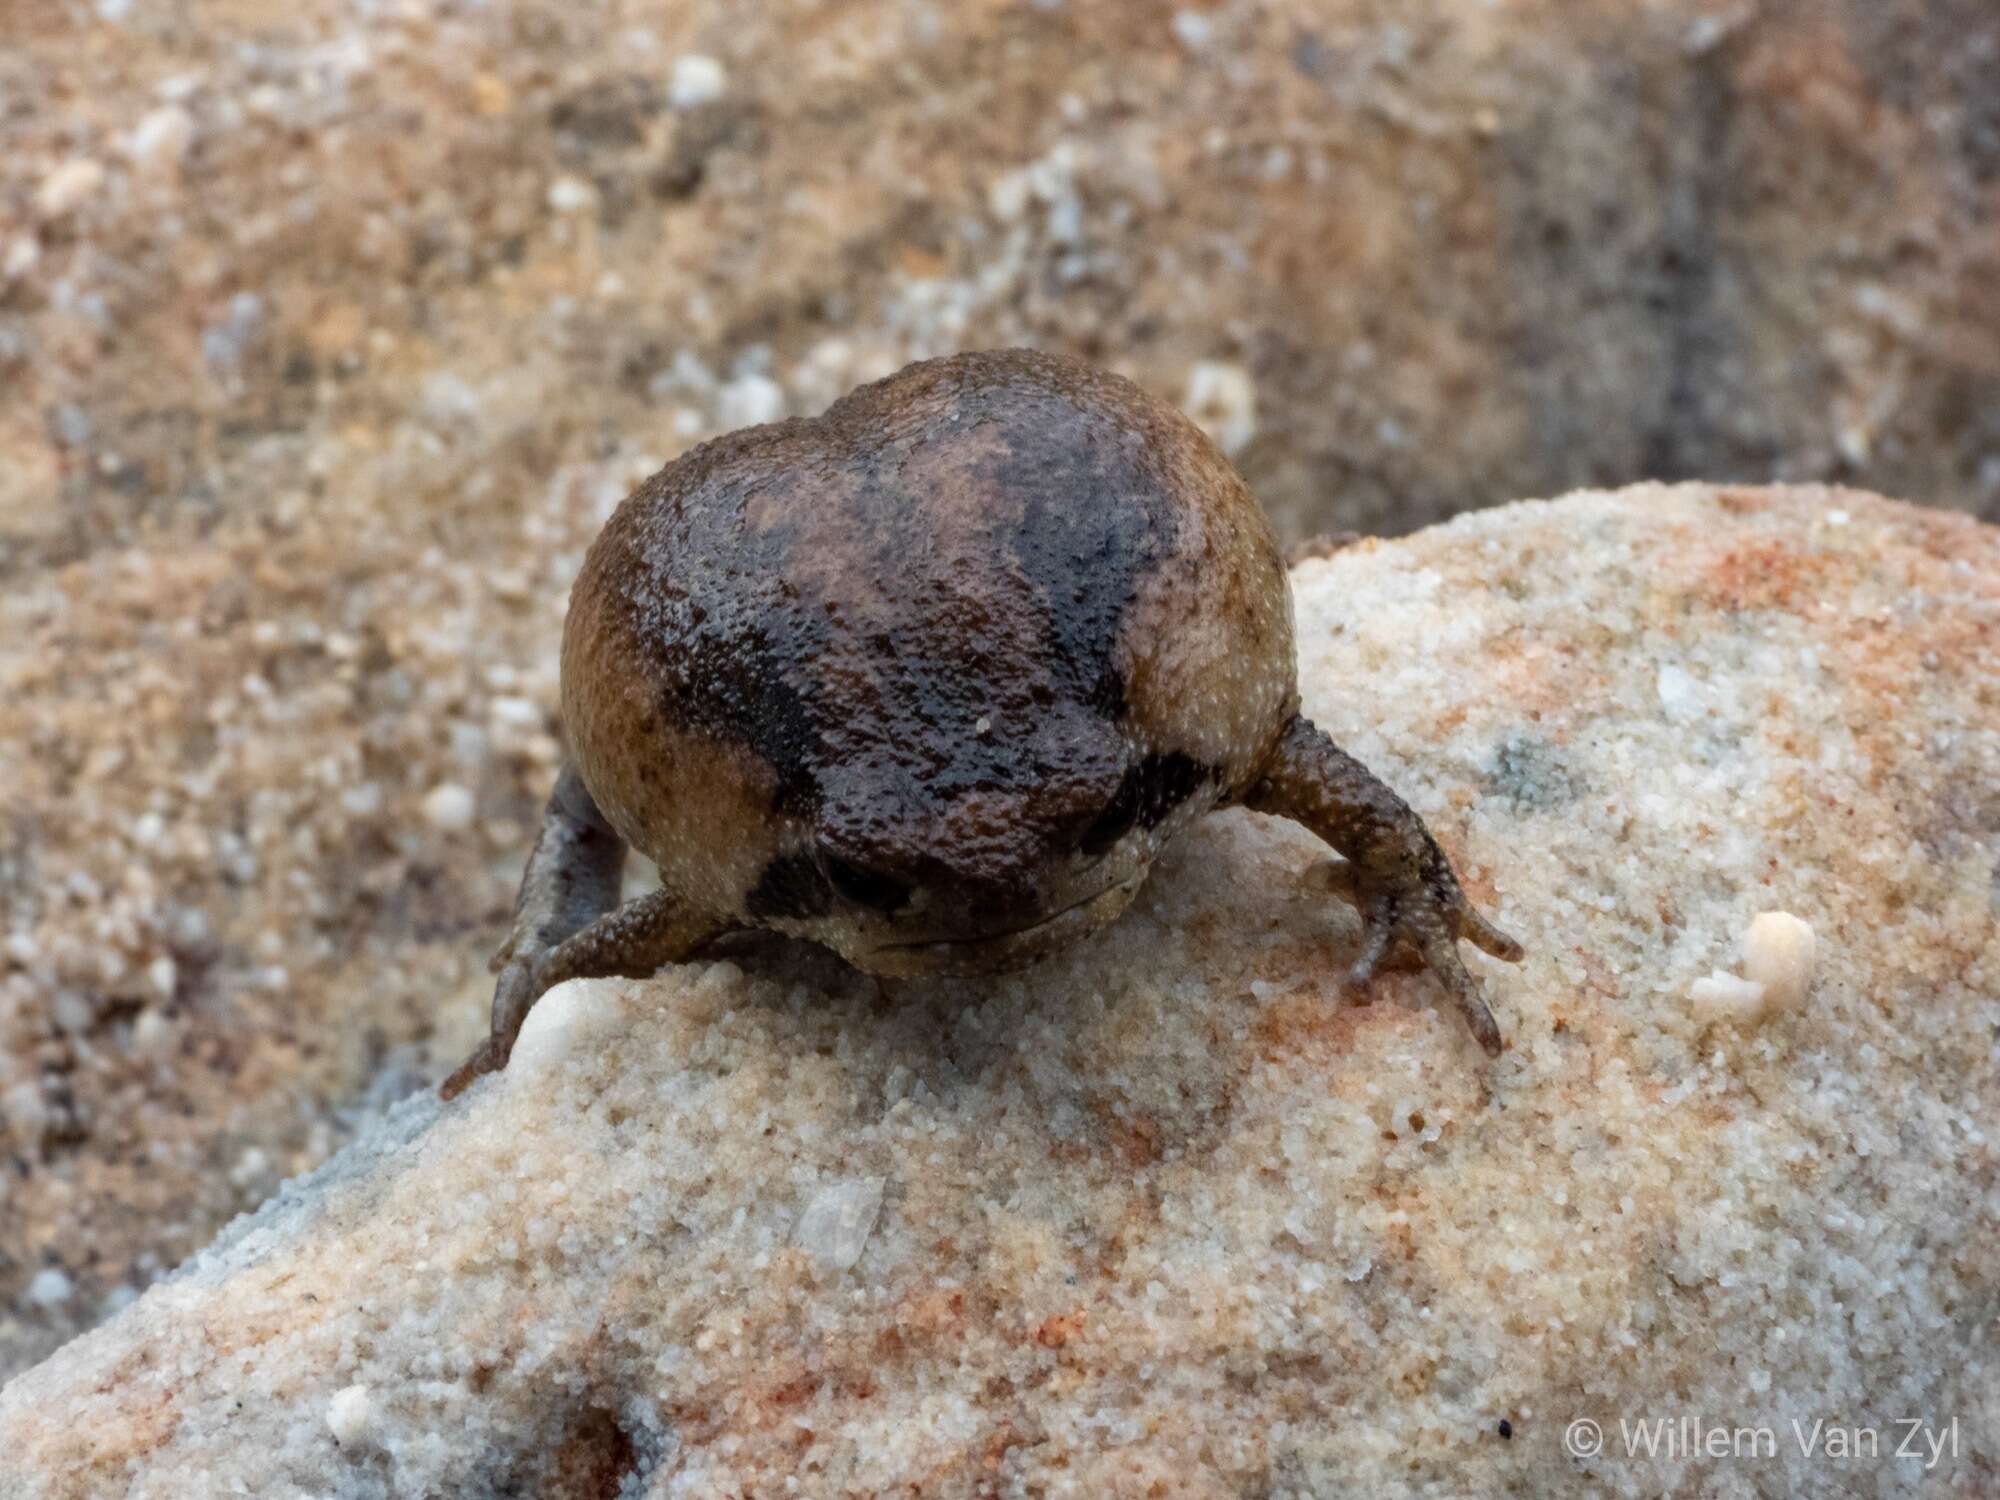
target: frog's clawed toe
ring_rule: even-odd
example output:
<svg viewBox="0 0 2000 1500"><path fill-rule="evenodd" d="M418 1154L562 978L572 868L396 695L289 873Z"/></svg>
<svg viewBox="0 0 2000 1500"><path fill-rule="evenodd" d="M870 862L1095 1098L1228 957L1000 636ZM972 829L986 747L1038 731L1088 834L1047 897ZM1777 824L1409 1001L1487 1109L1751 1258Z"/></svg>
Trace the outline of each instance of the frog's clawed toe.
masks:
<svg viewBox="0 0 2000 1500"><path fill-rule="evenodd" d="M513 954L515 944L512 938L502 952L506 957L496 984L492 1013L492 1026L487 1038L439 1087L440 1096L449 1102L482 1075L504 1069L523 1020L543 987L539 984L538 967Z"/></svg>
<svg viewBox="0 0 2000 1500"><path fill-rule="evenodd" d="M450 1101L484 1074L504 1068L506 1058L503 1051L496 1045L496 1038L489 1036L439 1087L439 1096L446 1101Z"/></svg>
<svg viewBox="0 0 2000 1500"><path fill-rule="evenodd" d="M1457 952L1455 938L1443 936L1437 940L1424 942L1424 955L1427 965L1437 976L1450 994L1468 1028L1484 1050L1490 1055L1497 1056L1502 1051L1503 1041L1498 1025L1476 981L1465 968Z"/></svg>
<svg viewBox="0 0 2000 1500"><path fill-rule="evenodd" d="M1489 955L1510 963L1519 963L1525 956L1526 950L1521 943L1500 929L1468 904L1461 908L1459 936L1470 941Z"/></svg>

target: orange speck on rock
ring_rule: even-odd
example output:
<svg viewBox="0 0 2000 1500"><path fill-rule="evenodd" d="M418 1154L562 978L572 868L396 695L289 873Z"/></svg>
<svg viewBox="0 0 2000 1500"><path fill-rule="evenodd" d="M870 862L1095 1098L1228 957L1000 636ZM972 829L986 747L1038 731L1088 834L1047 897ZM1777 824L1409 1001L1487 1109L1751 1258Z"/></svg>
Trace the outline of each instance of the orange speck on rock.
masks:
<svg viewBox="0 0 2000 1500"><path fill-rule="evenodd" d="M1732 515L1744 515L1753 514L1769 509L1771 502L1767 495L1755 490L1735 489L1722 489L1717 492L1715 500L1719 508Z"/></svg>
<svg viewBox="0 0 2000 1500"><path fill-rule="evenodd" d="M1317 1063L1350 1053L1354 1048L1356 1030L1365 1011L1313 992L1301 991L1277 997L1252 1027L1264 1057L1273 1062L1296 1058Z"/></svg>
<svg viewBox="0 0 2000 1500"><path fill-rule="evenodd" d="M802 1404L816 1393L821 1383L820 1377L807 1371L773 1389L766 1398L767 1404L782 1409Z"/></svg>
<svg viewBox="0 0 2000 1500"><path fill-rule="evenodd" d="M1120 1117L1107 1114L1106 1123L1114 1148L1129 1167L1138 1168L1152 1165L1161 1159L1162 1152L1159 1127L1151 1118L1143 1116Z"/></svg>
<svg viewBox="0 0 2000 1500"><path fill-rule="evenodd" d="M957 1326L964 1318L964 1292L955 1290L950 1292L934 1291L919 1294L906 1300L895 1327L909 1338L919 1338L935 1335Z"/></svg>
<svg viewBox="0 0 2000 1500"><path fill-rule="evenodd" d="M1704 567L1695 592L1715 607L1730 610L1759 609L1801 610L1811 605L1837 563L1833 558L1802 553L1778 542L1757 541L1730 548L1710 559Z"/></svg>
<svg viewBox="0 0 2000 1500"><path fill-rule="evenodd" d="M1080 1331L1085 1321L1086 1315L1085 1310L1079 1309L1071 1313L1054 1315L1045 1320L1035 1331L1033 1337L1035 1343L1046 1349L1059 1349Z"/></svg>
<svg viewBox="0 0 2000 1500"><path fill-rule="evenodd" d="M932 280L941 278L946 274L947 264L937 253L912 245L901 248L898 258L899 266L905 275L917 280Z"/></svg>

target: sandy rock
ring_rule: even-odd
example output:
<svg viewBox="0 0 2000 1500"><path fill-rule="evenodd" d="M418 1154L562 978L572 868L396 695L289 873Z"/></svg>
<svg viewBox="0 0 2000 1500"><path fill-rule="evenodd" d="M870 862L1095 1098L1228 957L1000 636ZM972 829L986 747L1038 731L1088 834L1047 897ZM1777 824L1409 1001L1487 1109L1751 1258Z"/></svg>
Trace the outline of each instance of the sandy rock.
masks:
<svg viewBox="0 0 2000 1500"><path fill-rule="evenodd" d="M534 1063L483 1082L448 1109L418 1094L125 1310L0 1391L0 1492L27 1497L236 1493L687 1496L732 1493L1133 1496L1514 1494L1957 1495L1992 1493L2000 1249L1998 1118L2000 535L1975 523L1848 492L1682 487L1507 506L1396 543L1360 542L1295 573L1305 707L1424 812L1486 908L1530 949L1518 969L1477 961L1511 1045L1488 1063L1419 976L1391 975L1360 996L1341 982L1357 928L1310 876L1325 852L1298 829L1234 811L1210 818L1169 855L1125 919L1044 967L1009 979L877 987L808 950L770 943L643 981L576 986L524 1040ZM1686 996L1770 910L1810 923L1818 946L1808 1001L1745 1033L1702 1023ZM1934 1465L1807 1456L1792 1429L1896 1415L1961 1425ZM1772 1428L1776 1452L1753 1462L1626 1455L1617 1424L1683 1418ZM1562 1440L1573 1421L1600 1423L1608 1451L1572 1458Z"/></svg>

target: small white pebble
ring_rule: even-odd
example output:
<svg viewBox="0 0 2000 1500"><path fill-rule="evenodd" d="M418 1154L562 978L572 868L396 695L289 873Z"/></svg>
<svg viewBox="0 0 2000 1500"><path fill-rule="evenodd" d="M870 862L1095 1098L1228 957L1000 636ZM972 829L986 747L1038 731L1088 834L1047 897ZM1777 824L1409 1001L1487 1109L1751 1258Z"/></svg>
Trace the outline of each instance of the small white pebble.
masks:
<svg viewBox="0 0 2000 1500"><path fill-rule="evenodd" d="M0 1093L0 1115L4 1116L18 1139L35 1140L51 1118L39 1084L30 1081L16 1084Z"/></svg>
<svg viewBox="0 0 2000 1500"><path fill-rule="evenodd" d="M80 206L97 192L103 184L106 174L101 164L89 158L75 158L58 167L44 178L37 191L35 200L38 211L46 218L60 218Z"/></svg>
<svg viewBox="0 0 2000 1500"><path fill-rule="evenodd" d="M367 817L379 810L382 802L382 791L379 783L370 781L343 790L338 800L344 812L353 817Z"/></svg>
<svg viewBox="0 0 2000 1500"><path fill-rule="evenodd" d="M422 812L427 821L442 831L458 831L469 827L473 822L476 810L474 794L467 788L455 783L442 783L431 790L422 800Z"/></svg>
<svg viewBox="0 0 2000 1500"><path fill-rule="evenodd" d="M1683 42L1683 50L1687 56L1698 56L1708 53L1727 35L1731 25L1729 17L1714 15L1703 15L1695 18L1686 31Z"/></svg>
<svg viewBox="0 0 2000 1500"><path fill-rule="evenodd" d="M161 1050L171 1038L174 1029L171 1020L160 1007L149 1007L141 1011L132 1026L131 1045L134 1051L143 1054L150 1054Z"/></svg>
<svg viewBox="0 0 2000 1500"><path fill-rule="evenodd" d="M811 1253L822 1271L847 1271L858 1261L879 1215L886 1181L881 1176L839 1180L819 1189L803 1211L794 1230L793 1243Z"/></svg>
<svg viewBox="0 0 2000 1500"><path fill-rule="evenodd" d="M543 1073L577 1050L596 1050L600 1040L624 1027L627 1012L621 982L605 979L581 979L560 983L543 994L529 1013L517 1037L504 1077L511 1081L524 1081Z"/></svg>
<svg viewBox="0 0 2000 1500"><path fill-rule="evenodd" d="M1199 51L1208 44L1213 34L1213 23L1208 17L1197 11L1185 10L1176 13L1172 19L1171 28L1176 39L1181 45L1191 51Z"/></svg>
<svg viewBox="0 0 2000 1500"><path fill-rule="evenodd" d="M1195 422L1228 454L1235 455L1253 438L1257 430L1255 386L1249 373L1239 365L1204 360L1190 367L1183 406Z"/></svg>
<svg viewBox="0 0 2000 1500"><path fill-rule="evenodd" d="M750 374L728 382L718 393L717 415L720 426L725 430L768 423L778 419L784 414L785 400L782 388L766 376Z"/></svg>
<svg viewBox="0 0 2000 1500"><path fill-rule="evenodd" d="M41 252L39 242L30 234L22 234L10 243L4 255L0 257L0 274L11 280L24 276L39 262Z"/></svg>
<svg viewBox="0 0 2000 1500"><path fill-rule="evenodd" d="M1795 1009L1803 1002L1812 982L1816 952L1816 935L1809 923L1787 912L1774 911L1758 914L1741 939L1746 978L1763 986L1765 1008L1770 1011Z"/></svg>
<svg viewBox="0 0 2000 1500"><path fill-rule="evenodd" d="M573 176L564 176L556 179L549 185L546 202L552 211L567 214L584 212L595 205L597 197L594 187L583 179Z"/></svg>
<svg viewBox="0 0 2000 1500"><path fill-rule="evenodd" d="M369 1442L374 1433L376 1415L369 1388L363 1384L354 1384L337 1391L328 1403L327 1423L336 1441L344 1447L360 1446Z"/></svg>
<svg viewBox="0 0 2000 1500"><path fill-rule="evenodd" d="M701 54L688 54L677 58L672 67L668 88L668 101L674 109L688 109L716 101L722 97L727 87L726 73L721 63L713 57Z"/></svg>
<svg viewBox="0 0 2000 1500"><path fill-rule="evenodd" d="M1658 698L1667 720L1674 722L1686 722L1698 716L1701 710L1701 697L1699 686L1693 677L1681 667L1668 663L1659 668L1656 680Z"/></svg>
<svg viewBox="0 0 2000 1500"><path fill-rule="evenodd" d="M1005 173L993 180L988 186L987 200L989 210L998 222L1010 224L1020 221L1026 210L1032 191L1028 173L1022 169Z"/></svg>
<svg viewBox="0 0 2000 1500"><path fill-rule="evenodd" d="M1764 986L1717 969L1705 978L1694 981L1688 992L1697 1019L1705 1023L1724 1022L1739 1024L1753 1024L1762 1017L1764 1002Z"/></svg>
<svg viewBox="0 0 2000 1500"><path fill-rule="evenodd" d="M1045 223L1046 233L1052 242L1059 245L1076 245L1083 239L1083 208L1081 200L1074 193L1064 193L1050 204Z"/></svg>
<svg viewBox="0 0 2000 1500"><path fill-rule="evenodd" d="M541 728L543 721L542 709L534 700L511 695L495 697L489 705L489 713L493 724L516 729Z"/></svg>
<svg viewBox="0 0 2000 1500"><path fill-rule="evenodd" d="M51 1267L42 1270L31 1280L26 1290L26 1300L32 1306L45 1309L57 1308L67 1303L74 1294L75 1288L71 1278L59 1268Z"/></svg>
<svg viewBox="0 0 2000 1500"><path fill-rule="evenodd" d="M425 377L420 390L420 404L425 417L434 424L444 426L470 421L478 416L482 408L480 391L463 377L452 371L438 369Z"/></svg>
<svg viewBox="0 0 2000 1500"><path fill-rule="evenodd" d="M126 151L135 164L154 169L160 169L179 163L193 140L195 122L186 110L176 105L167 105L143 115L125 140Z"/></svg>

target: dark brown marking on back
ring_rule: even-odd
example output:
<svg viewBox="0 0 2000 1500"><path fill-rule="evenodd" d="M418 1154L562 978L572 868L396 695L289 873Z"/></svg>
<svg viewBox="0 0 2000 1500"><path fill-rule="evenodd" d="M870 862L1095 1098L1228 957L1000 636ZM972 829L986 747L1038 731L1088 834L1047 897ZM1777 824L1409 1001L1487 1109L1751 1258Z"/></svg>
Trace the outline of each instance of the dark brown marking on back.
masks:
<svg viewBox="0 0 2000 1500"><path fill-rule="evenodd" d="M1113 801L1135 767L1121 724L1127 688L1119 657L1122 627L1144 577L1175 551L1189 501L1168 456L1179 451L1164 411L1129 384L1047 356L1019 351L930 362L851 394L820 419L735 433L694 450L658 474L615 515L585 568L590 586L610 592L666 719L751 750L771 769L779 810L813 820L823 853L887 882L954 884L1003 905L1044 851L1073 844Z"/></svg>

